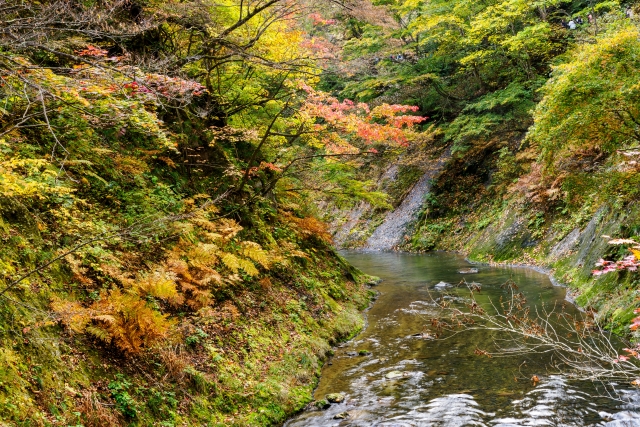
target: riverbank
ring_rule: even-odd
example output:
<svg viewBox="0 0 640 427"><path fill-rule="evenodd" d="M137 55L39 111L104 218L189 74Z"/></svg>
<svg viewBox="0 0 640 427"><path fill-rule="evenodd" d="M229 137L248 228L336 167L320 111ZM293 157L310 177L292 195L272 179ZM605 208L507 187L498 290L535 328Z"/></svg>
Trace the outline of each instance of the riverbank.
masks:
<svg viewBox="0 0 640 427"><path fill-rule="evenodd" d="M4 345L0 352L0 419L12 425L58 425L62 419L70 426L73 420L87 427L156 425L168 426L209 424L216 426L254 427L280 424L305 406L311 399L324 361L334 345L351 338L364 327L362 311L369 306L375 294L368 288L373 279L346 263L327 243L315 240L300 245L295 257L284 258L258 281L246 286L226 287L226 300L193 315L182 315L179 329L166 337L165 341L143 349L132 358L95 339L68 330L63 323L45 322L40 319L52 295L44 288L30 300L30 306L3 306L0 328L20 335L21 339ZM16 330L10 319L22 319L21 331ZM49 274L42 274L43 279L52 278Z"/></svg>

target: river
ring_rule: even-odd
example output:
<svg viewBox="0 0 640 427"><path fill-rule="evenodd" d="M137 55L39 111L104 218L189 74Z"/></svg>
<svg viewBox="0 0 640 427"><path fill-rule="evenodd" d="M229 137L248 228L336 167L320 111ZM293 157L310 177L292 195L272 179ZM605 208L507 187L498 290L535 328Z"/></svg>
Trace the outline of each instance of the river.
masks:
<svg viewBox="0 0 640 427"><path fill-rule="evenodd" d="M432 302L445 291L435 286L441 282L458 283L464 278L480 283L482 288L478 301L485 305L505 295L504 282L513 279L530 304L565 305L570 314L578 311L565 301L565 288L554 286L546 275L524 268L479 267L478 274L460 274L458 270L471 267L461 256L445 253L420 255L372 252L346 252L342 255L363 271L384 279L377 287L379 298L367 313L368 325L355 339L337 348L334 355L324 367L315 395L317 401L332 393L342 393L346 399L341 403L334 403L327 409L306 411L287 423L285 427L346 426L404 427L521 426L594 426L623 427L640 426L640 393L624 385L606 384L616 392L616 399L607 397L602 384L570 379L550 369L551 355L539 354L491 358L477 354L477 350L491 348L495 336L484 330L471 330L443 339L426 339L420 334L440 309ZM446 292L452 299L470 294L466 288L448 288ZM535 375L539 381L531 381Z"/></svg>

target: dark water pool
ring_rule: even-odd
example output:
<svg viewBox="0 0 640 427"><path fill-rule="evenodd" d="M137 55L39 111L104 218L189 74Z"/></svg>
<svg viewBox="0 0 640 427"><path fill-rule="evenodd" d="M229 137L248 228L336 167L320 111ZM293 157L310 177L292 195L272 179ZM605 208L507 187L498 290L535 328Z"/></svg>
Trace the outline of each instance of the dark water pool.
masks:
<svg viewBox="0 0 640 427"><path fill-rule="evenodd" d="M490 347L495 337L489 332L478 330L463 332L445 340L432 340L416 337L439 311L432 301L442 292L433 286L441 282L458 283L464 278L483 284L478 301L484 304L497 300L506 291L500 286L511 278L526 296L530 304L562 304L565 299L565 289L553 286L547 276L528 269L480 267L478 274L464 275L457 272L461 269L471 267L463 258L454 254L439 253L423 255L388 253L366 253L344 252L344 256L353 264L365 272L382 278L383 282L377 287L380 297L368 313L368 326L356 339L338 348L330 363L325 366L314 398L320 400L330 393L343 393L346 398L344 402L332 405L326 410L306 411L287 423L286 427L317 426L437 427L480 426L606 426L611 427L640 426L640 393L623 385L607 385L617 389L617 399L606 397L601 384L572 380L549 369L551 356L536 354L521 356L488 358L476 354L476 350ZM447 289L448 294L468 295L468 289ZM534 375L540 379L536 384L530 380ZM352 355L366 350L368 355ZM576 310L569 304L567 311Z"/></svg>

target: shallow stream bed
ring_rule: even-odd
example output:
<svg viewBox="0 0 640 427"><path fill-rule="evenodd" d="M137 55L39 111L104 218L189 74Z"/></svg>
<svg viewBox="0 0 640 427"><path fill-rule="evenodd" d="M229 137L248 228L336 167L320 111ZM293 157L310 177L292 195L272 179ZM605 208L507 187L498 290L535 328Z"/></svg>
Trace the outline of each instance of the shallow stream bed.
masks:
<svg viewBox="0 0 640 427"><path fill-rule="evenodd" d="M342 255L364 272L381 277L383 281L377 288L381 295L367 314L368 326L356 339L339 347L324 368L315 396L318 401L333 393L344 394L344 402L331 404L327 409L306 411L287 423L285 427L346 426L404 427L521 426L600 426L615 427L640 426L640 393L625 385L606 385L615 391L618 399L609 398L602 384L572 380L550 370L551 356L538 354L490 358L477 354L477 350L490 348L496 336L480 330L467 331L443 340L428 339L422 333L440 311L434 300L446 294L451 298L469 296L467 288L444 288L441 282L455 284L463 280L479 282L483 287L477 301L487 305L505 295L504 282L513 279L530 304L565 305L567 312L577 314L577 310L565 301L565 288L553 286L548 277L531 269L483 267L475 274L460 274L459 270L472 267L461 256L444 253L420 255L375 252L369 253L346 252ZM535 375L539 382L530 380Z"/></svg>

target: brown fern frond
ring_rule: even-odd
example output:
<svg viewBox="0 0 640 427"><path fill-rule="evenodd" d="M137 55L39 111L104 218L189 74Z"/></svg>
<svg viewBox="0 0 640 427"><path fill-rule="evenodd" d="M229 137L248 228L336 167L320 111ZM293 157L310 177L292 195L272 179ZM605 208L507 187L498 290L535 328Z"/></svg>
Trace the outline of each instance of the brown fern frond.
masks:
<svg viewBox="0 0 640 427"><path fill-rule="evenodd" d="M218 272L212 269L201 269L201 275L197 281L197 284L201 286L207 286L213 283L217 283L218 284L222 283L223 278Z"/></svg>
<svg viewBox="0 0 640 427"><path fill-rule="evenodd" d="M107 405L100 402L97 394L90 390L84 390L80 399L76 407L78 411L82 414L83 425L87 427L116 427L124 425L124 421L122 415L108 407Z"/></svg>
<svg viewBox="0 0 640 427"><path fill-rule="evenodd" d="M315 237L327 243L332 243L332 237L328 230L328 228L326 224L313 217L308 217L300 219L290 216L289 218L292 222L296 224L298 229L304 236L311 237Z"/></svg>

